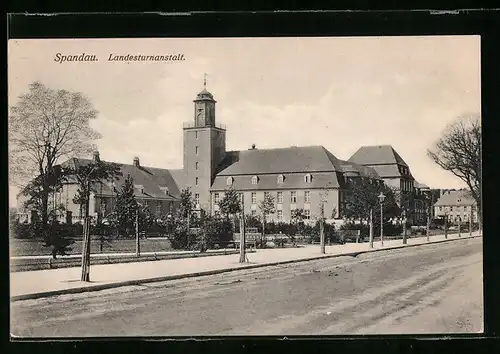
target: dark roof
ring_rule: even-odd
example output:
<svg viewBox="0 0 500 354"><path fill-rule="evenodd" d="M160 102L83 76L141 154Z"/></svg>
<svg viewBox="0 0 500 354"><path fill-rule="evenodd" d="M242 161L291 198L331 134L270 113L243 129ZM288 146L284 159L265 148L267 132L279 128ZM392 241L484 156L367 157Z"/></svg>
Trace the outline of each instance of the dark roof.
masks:
<svg viewBox="0 0 500 354"><path fill-rule="evenodd" d="M196 100L209 100L214 101L213 95L204 88L202 91L197 94Z"/></svg>
<svg viewBox="0 0 500 354"><path fill-rule="evenodd" d="M348 161L356 163L363 165L375 165L398 164L407 167L409 166L406 163L401 157L394 149L391 145L379 145L377 146L363 146L356 151L351 157Z"/></svg>
<svg viewBox="0 0 500 354"><path fill-rule="evenodd" d="M140 198L149 199L175 200L180 196L180 192L170 170L164 169L141 166L137 166L117 163L121 170L122 175L115 182L115 187L118 191L122 186L129 173L133 180L134 185L143 187L144 193L135 192L135 195ZM94 188L98 194L107 195L112 195L113 193L111 184L104 180L103 183L96 185ZM92 161L89 159L73 158L61 164L63 167L69 165L73 166L76 164L87 164ZM162 188L168 188L168 194L167 196ZM172 170L176 173L178 170Z"/></svg>
<svg viewBox="0 0 500 354"><path fill-rule="evenodd" d="M366 166L360 165L355 163L342 160L339 160L342 169L346 177L350 176L354 177L359 176L366 177L374 179L381 179L381 178L373 167Z"/></svg>
<svg viewBox="0 0 500 354"><path fill-rule="evenodd" d="M227 153L225 158L220 165L218 176L255 175L265 174L288 173L324 172L329 171L342 172L338 159L322 146L310 146L306 147L296 147L269 149L253 149L241 151L232 151Z"/></svg>
<svg viewBox="0 0 500 354"><path fill-rule="evenodd" d="M470 191L466 190L459 190L455 191L451 191L443 193L434 205L437 206L457 206L472 205L476 204L475 200L472 197Z"/></svg>
<svg viewBox="0 0 500 354"><path fill-rule="evenodd" d="M271 174L262 174L236 175L232 176L234 179L232 186L235 190L278 190L301 189L314 189L337 188L343 188L344 184L342 172L330 171L328 172L314 172L310 173L312 178L310 183L306 183L304 178L308 172L283 174L284 180L282 184L278 184L278 177L281 173ZM228 176L217 175L215 178L211 188L212 191L221 191L226 190L230 187L226 184ZM256 175L258 178L258 184L252 184L252 177Z"/></svg>

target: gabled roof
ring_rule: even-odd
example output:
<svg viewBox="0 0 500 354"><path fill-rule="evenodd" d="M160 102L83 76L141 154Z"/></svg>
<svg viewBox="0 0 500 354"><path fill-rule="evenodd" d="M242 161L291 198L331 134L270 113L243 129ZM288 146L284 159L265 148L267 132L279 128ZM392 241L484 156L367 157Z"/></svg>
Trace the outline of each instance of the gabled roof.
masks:
<svg viewBox="0 0 500 354"><path fill-rule="evenodd" d="M353 176L359 176L366 177L374 179L381 179L381 178L373 167L364 166L355 163L342 160L339 160L343 172L346 177Z"/></svg>
<svg viewBox="0 0 500 354"><path fill-rule="evenodd" d="M380 145L376 146L363 146L356 151L351 157L348 161L356 163L363 165L375 165L398 164L407 167L409 166L406 163L401 157L394 149L391 145Z"/></svg>
<svg viewBox="0 0 500 354"><path fill-rule="evenodd" d="M180 196L180 192L170 170L164 169L141 166L137 167L138 166L116 163L120 166L122 175L115 182L115 189L120 190L128 174L132 177L134 185L138 185L142 186L144 193L140 193L136 191L135 196L139 198L150 199L175 200ZM104 181L93 187L97 193L108 196L113 194L111 183ZM76 164L87 164L91 162L91 159L73 158L61 164L64 167L69 165L73 167ZM168 188L168 196L165 192L164 188ZM171 170L176 172L178 170Z"/></svg>
<svg viewBox="0 0 500 354"><path fill-rule="evenodd" d="M342 172L338 159L322 146L308 146L306 147L296 147L269 149L254 149L242 151L232 151L227 153L225 158L220 165L218 176L254 175L265 174L287 173L304 172L324 172L329 171Z"/></svg>
<svg viewBox="0 0 500 354"><path fill-rule="evenodd" d="M443 193L434 205L437 206L462 206L475 205L476 203L472 196L468 190L459 190L455 191L450 191Z"/></svg>

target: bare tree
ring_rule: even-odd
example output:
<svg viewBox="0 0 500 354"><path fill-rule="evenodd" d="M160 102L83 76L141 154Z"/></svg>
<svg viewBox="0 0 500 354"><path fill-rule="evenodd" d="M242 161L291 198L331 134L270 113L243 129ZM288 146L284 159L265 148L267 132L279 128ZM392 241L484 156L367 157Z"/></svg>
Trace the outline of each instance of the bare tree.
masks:
<svg viewBox="0 0 500 354"><path fill-rule="evenodd" d="M460 117L446 128L442 135L433 148L428 150L428 156L443 169L450 172L457 177L464 181L468 187L472 198L476 201L479 221L481 223L482 219L481 196L482 198L481 181L482 170L481 167L481 127L479 114Z"/></svg>
<svg viewBox="0 0 500 354"><path fill-rule="evenodd" d="M54 167L60 158L79 156L89 153L93 148L90 142L99 138L99 134L90 127L89 122L97 117L97 112L87 98L80 93L75 93L64 90L55 90L48 88L39 82L34 82L29 87L29 91L19 97L17 104L11 107L8 123L9 165L9 183L24 188L29 181L36 177L40 182L40 208L42 225L46 225L48 220L48 201L51 190L51 177Z"/></svg>

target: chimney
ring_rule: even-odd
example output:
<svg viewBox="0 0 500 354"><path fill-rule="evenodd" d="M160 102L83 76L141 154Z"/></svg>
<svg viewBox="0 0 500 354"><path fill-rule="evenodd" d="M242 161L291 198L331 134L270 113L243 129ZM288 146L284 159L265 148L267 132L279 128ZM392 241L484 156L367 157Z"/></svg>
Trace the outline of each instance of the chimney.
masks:
<svg viewBox="0 0 500 354"><path fill-rule="evenodd" d="M250 149L248 150L255 150L256 149L256 145L254 144L252 144Z"/></svg>
<svg viewBox="0 0 500 354"><path fill-rule="evenodd" d="M94 151L93 154L93 161L96 162L100 161L99 151L98 153L98 151Z"/></svg>
<svg viewBox="0 0 500 354"><path fill-rule="evenodd" d="M133 165L137 167L140 167L139 158L140 157L134 157L133 161Z"/></svg>

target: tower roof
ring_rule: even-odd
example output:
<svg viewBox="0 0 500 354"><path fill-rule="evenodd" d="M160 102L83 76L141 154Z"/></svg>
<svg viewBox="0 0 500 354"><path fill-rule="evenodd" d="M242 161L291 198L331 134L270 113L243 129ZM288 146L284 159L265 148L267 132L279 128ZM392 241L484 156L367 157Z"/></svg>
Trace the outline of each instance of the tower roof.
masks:
<svg viewBox="0 0 500 354"><path fill-rule="evenodd" d="M202 91L197 94L196 99L195 101L204 100L206 100L215 101L212 94L204 88Z"/></svg>

